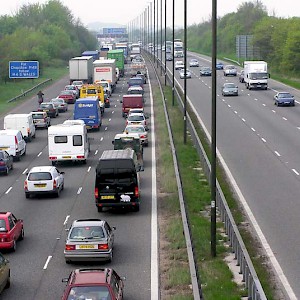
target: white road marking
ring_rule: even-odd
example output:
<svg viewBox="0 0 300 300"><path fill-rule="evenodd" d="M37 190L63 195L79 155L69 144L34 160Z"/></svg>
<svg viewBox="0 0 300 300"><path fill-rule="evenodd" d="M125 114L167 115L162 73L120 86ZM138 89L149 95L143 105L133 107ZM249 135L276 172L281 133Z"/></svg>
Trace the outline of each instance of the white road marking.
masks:
<svg viewBox="0 0 300 300"><path fill-rule="evenodd" d="M81 192L82 190L82 187L80 187L77 192L78 196Z"/></svg>
<svg viewBox="0 0 300 300"><path fill-rule="evenodd" d="M282 117L282 119L286 121L287 119L288 118Z"/></svg>
<svg viewBox="0 0 300 300"><path fill-rule="evenodd" d="M252 127L251 128L251 129L254 133L256 130Z"/></svg>
<svg viewBox="0 0 300 300"><path fill-rule="evenodd" d="M276 111L274 110L271 111L274 113L276 113Z"/></svg>
<svg viewBox="0 0 300 300"><path fill-rule="evenodd" d="M28 170L28 168L26 168L23 172L22 174L24 175Z"/></svg>
<svg viewBox="0 0 300 300"><path fill-rule="evenodd" d="M101 137L100 141L103 141L103 137Z"/></svg>
<svg viewBox="0 0 300 300"><path fill-rule="evenodd" d="M36 156L38 157L42 155L42 152L41 152Z"/></svg>
<svg viewBox="0 0 300 300"><path fill-rule="evenodd" d="M231 105L228 104L228 107L231 108Z"/></svg>
<svg viewBox="0 0 300 300"><path fill-rule="evenodd" d="M90 172L91 168L91 167L90 165L87 171L88 172Z"/></svg>
<svg viewBox="0 0 300 300"><path fill-rule="evenodd" d="M43 270L46 270L49 263L52 257L53 256L48 256L48 257L45 264L43 268Z"/></svg>
<svg viewBox="0 0 300 300"><path fill-rule="evenodd" d="M242 120L243 122L247 122L246 121L243 117Z"/></svg>
<svg viewBox="0 0 300 300"><path fill-rule="evenodd" d="M11 191L12 187L12 186L9 188L8 189L5 193L6 194L7 194Z"/></svg>
<svg viewBox="0 0 300 300"><path fill-rule="evenodd" d="M63 224L65 226L67 224L68 220L70 217L70 215L67 215Z"/></svg>
<svg viewBox="0 0 300 300"><path fill-rule="evenodd" d="M105 132L108 128L109 127L105 127Z"/></svg>
<svg viewBox="0 0 300 300"><path fill-rule="evenodd" d="M298 171L294 169L291 170L295 173L295 174L299 176L300 175Z"/></svg>
<svg viewBox="0 0 300 300"><path fill-rule="evenodd" d="M110 117L108 121L109 121L110 123L111 119Z"/></svg>
<svg viewBox="0 0 300 300"><path fill-rule="evenodd" d="M114 111L112 111L112 114L114 114Z"/></svg>
<svg viewBox="0 0 300 300"><path fill-rule="evenodd" d="M256 98L253 99L256 101L258 101L258 99Z"/></svg>
<svg viewBox="0 0 300 300"><path fill-rule="evenodd" d="M267 105L263 103L262 105L265 106Z"/></svg>
<svg viewBox="0 0 300 300"><path fill-rule="evenodd" d="M274 151L277 156L280 157L281 156L279 152L278 151Z"/></svg>
<svg viewBox="0 0 300 300"><path fill-rule="evenodd" d="M300 127L296 127L299 129L300 131Z"/></svg>
<svg viewBox="0 0 300 300"><path fill-rule="evenodd" d="M115 105L115 109L117 107L116 103Z"/></svg>
<svg viewBox="0 0 300 300"><path fill-rule="evenodd" d="M266 143L266 140L263 138L261 138L262 141Z"/></svg>
<svg viewBox="0 0 300 300"><path fill-rule="evenodd" d="M235 114L237 114L237 111L234 111Z"/></svg>
<svg viewBox="0 0 300 300"><path fill-rule="evenodd" d="M99 150L96 150L94 155L97 155L98 151Z"/></svg>

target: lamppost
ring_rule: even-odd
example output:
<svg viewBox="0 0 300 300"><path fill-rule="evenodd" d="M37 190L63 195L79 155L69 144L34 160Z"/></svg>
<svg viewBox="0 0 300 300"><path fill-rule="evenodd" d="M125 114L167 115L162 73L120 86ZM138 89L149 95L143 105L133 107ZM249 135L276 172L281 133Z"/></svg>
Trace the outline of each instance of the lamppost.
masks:
<svg viewBox="0 0 300 300"><path fill-rule="evenodd" d="M165 75L164 73L165 77L165 87L167 84L167 66L166 61L167 63L166 56L166 52L167 54L166 49L167 51L166 46L166 40L167 24L167 0L163 0L165 1L165 21L164 25L165 29L164 34L166 35L164 35L165 51L164 59L165 65L165 70L164 68Z"/></svg>
<svg viewBox="0 0 300 300"><path fill-rule="evenodd" d="M172 58L173 56L172 63L172 106L176 105L175 104L175 71L174 52L174 48L175 30L175 0L173 0L172 9Z"/></svg>
<svg viewBox="0 0 300 300"><path fill-rule="evenodd" d="M211 183L211 253L212 257L216 257L216 64L217 42L217 0L212 0L212 110L211 115L212 123L211 127L212 133L211 144L212 142L211 149L211 179L210 177Z"/></svg>
<svg viewBox="0 0 300 300"><path fill-rule="evenodd" d="M162 77L162 51L163 53L162 48L162 44L163 46L162 39L162 0L160 0L160 41L161 45L160 58L161 63L160 74Z"/></svg>
<svg viewBox="0 0 300 300"><path fill-rule="evenodd" d="M159 42L158 35L158 30L159 26L158 28L159 20L159 16L158 12L159 0L157 0L157 36L156 34L157 40L157 49L156 47L157 51L156 55L157 59L157 67L159 66L158 53L158 40Z"/></svg>
<svg viewBox="0 0 300 300"><path fill-rule="evenodd" d="M186 66L187 60L187 0L184 0L184 144L188 143L187 142L187 117L186 119L187 113L187 107L186 109L187 103L187 80L186 76L187 64Z"/></svg>

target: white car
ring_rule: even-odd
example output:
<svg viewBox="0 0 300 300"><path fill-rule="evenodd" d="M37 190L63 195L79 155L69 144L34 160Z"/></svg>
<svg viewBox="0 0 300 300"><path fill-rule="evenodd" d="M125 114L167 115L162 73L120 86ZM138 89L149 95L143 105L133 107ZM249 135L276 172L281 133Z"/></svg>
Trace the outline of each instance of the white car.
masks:
<svg viewBox="0 0 300 300"><path fill-rule="evenodd" d="M26 198L30 198L30 196L45 194L52 194L58 197L60 193L64 188L64 172L60 172L56 167L52 166L38 166L32 168L27 174L26 180L24 182L24 189Z"/></svg>
<svg viewBox="0 0 300 300"><path fill-rule="evenodd" d="M225 77L228 76L237 76L237 70L235 66L233 65L226 65L223 70L223 71Z"/></svg>
<svg viewBox="0 0 300 300"><path fill-rule="evenodd" d="M133 113L129 115L126 121L126 126L129 125L142 125L148 130L146 118L144 114L142 113Z"/></svg>
<svg viewBox="0 0 300 300"><path fill-rule="evenodd" d="M73 81L72 84L76 86L79 90L81 89L83 85L83 81Z"/></svg>
<svg viewBox="0 0 300 300"><path fill-rule="evenodd" d="M131 114L137 113L141 113L144 114L144 108L131 108L130 110L129 108L128 115L129 116Z"/></svg>
<svg viewBox="0 0 300 300"><path fill-rule="evenodd" d="M199 63L197 59L191 59L189 62L189 66L192 67L199 67Z"/></svg>
<svg viewBox="0 0 300 300"><path fill-rule="evenodd" d="M124 130L124 133L129 133L127 134L135 133L139 135L140 140L142 144L143 145L147 147L148 145L148 133L146 129L143 125L127 125Z"/></svg>
<svg viewBox="0 0 300 300"><path fill-rule="evenodd" d="M191 78L191 73L187 68L186 72L183 70L185 69L179 71L181 72L178 74L180 74L180 78L182 79L187 78Z"/></svg>
<svg viewBox="0 0 300 300"><path fill-rule="evenodd" d="M176 61L175 64L175 70L185 69L184 68L184 62L180 60L178 61Z"/></svg>

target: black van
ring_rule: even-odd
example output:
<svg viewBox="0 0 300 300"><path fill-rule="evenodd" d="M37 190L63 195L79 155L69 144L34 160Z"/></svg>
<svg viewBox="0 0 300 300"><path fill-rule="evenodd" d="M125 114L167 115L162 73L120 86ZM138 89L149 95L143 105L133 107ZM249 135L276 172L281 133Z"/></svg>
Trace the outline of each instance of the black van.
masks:
<svg viewBox="0 0 300 300"><path fill-rule="evenodd" d="M135 152L131 149L126 149L124 150L109 150L103 151L102 156L101 156L96 169L95 192L95 200L98 213L102 211L103 207L131 207L135 211L139 211L140 200L139 183L139 179L138 172L141 171Z"/></svg>

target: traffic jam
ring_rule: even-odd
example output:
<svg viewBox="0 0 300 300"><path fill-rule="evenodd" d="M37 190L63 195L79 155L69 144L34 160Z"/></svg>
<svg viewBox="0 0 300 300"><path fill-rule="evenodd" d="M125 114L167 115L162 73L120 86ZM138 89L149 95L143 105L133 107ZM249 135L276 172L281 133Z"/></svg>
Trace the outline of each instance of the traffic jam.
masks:
<svg viewBox="0 0 300 300"><path fill-rule="evenodd" d="M133 254L120 271L112 262L117 261L117 266L121 263L118 256L126 241L131 243L129 238L125 237L124 230L132 231L121 224L127 220L132 222L152 206L144 194L145 178L151 177L147 161L151 160L150 150L151 142L151 104L146 65L141 53L139 44L118 43L107 45L106 51L84 51L81 56L71 58L69 62L69 81L63 83L64 88L53 97L53 89L40 90L35 97L27 100L28 105L20 106L17 112L7 113L3 119L3 126L0 132L0 180L3 180L1 191L3 205L0 214L0 292L3 299L17 299L23 295L24 299L66 299L121 300L126 294L126 299L142 299L141 295L135 295L126 289L127 285L134 285L127 273L133 268L125 265L135 264ZM21 264L27 265L26 261L38 260L43 249L47 249L45 244L50 244L54 254L47 256L39 277L49 276L57 281L54 290L42 286L48 281L38 284L30 292L30 275L29 270L22 275L17 271ZM48 216L44 219L50 236L58 235L50 242L47 237L36 234L39 230L33 223L39 214ZM18 209L18 215L6 199L15 199L21 207L30 206L31 216L24 210L24 216ZM57 210L68 212L61 226L56 220ZM59 264L59 271L50 275L50 268ZM144 295L144 299L150 298L150 292L147 288L147 292L139 291ZM25 254L25 246L36 246ZM92 206L94 213L91 215L85 214ZM34 256L38 249L39 243L41 247L38 256ZM73 187L77 181L81 183L78 188ZM134 276L142 278L138 273ZM9 179L16 178L15 182Z"/></svg>

